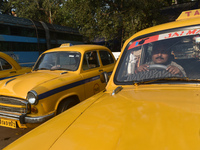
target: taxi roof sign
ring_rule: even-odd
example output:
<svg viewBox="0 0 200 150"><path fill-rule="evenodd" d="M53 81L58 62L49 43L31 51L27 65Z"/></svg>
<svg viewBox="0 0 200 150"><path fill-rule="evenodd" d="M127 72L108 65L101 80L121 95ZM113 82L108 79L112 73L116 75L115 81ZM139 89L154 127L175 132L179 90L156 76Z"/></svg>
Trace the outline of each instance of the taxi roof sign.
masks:
<svg viewBox="0 0 200 150"><path fill-rule="evenodd" d="M73 45L70 43L64 43L63 45L62 43L60 47L69 47Z"/></svg>
<svg viewBox="0 0 200 150"><path fill-rule="evenodd" d="M197 9L193 10L183 11L180 16L176 19L176 21L179 20L187 19L192 18L200 17L200 9Z"/></svg>

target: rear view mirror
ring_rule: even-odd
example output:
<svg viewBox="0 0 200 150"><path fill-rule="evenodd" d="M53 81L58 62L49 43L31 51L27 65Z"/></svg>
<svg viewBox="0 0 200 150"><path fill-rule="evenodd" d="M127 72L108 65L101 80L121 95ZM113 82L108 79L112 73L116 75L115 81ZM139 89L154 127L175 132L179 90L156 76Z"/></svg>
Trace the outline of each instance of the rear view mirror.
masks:
<svg viewBox="0 0 200 150"><path fill-rule="evenodd" d="M108 77L108 73L106 72L102 72L100 75L100 79L102 83L108 83L109 78Z"/></svg>

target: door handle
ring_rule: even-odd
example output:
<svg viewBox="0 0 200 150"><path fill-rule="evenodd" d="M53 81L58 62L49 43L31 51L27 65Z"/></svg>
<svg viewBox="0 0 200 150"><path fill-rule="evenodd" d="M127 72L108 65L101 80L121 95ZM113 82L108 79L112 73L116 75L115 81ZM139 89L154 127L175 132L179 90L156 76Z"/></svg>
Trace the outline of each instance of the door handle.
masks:
<svg viewBox="0 0 200 150"><path fill-rule="evenodd" d="M99 70L99 72L102 72L104 70Z"/></svg>

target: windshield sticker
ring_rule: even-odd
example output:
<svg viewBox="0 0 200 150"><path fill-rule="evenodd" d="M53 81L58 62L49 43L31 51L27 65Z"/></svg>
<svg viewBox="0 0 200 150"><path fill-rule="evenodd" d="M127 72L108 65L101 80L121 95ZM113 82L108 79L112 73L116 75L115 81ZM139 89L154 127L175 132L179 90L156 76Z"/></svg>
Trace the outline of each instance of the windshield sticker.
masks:
<svg viewBox="0 0 200 150"><path fill-rule="evenodd" d="M143 39L138 40L132 43L128 49L128 50L142 45L153 42L158 40L159 35L155 35L155 36L148 37Z"/></svg>
<svg viewBox="0 0 200 150"><path fill-rule="evenodd" d="M189 30L176 32L164 34L159 35L159 40L171 38L178 37L182 36L195 35L200 33L200 29L195 29L193 30Z"/></svg>
<svg viewBox="0 0 200 150"><path fill-rule="evenodd" d="M138 40L132 43L128 49L129 50L133 48L147 44L153 42L166 39L174 38L184 36L193 35L200 34L200 29L196 29L192 30L188 30L175 32L163 34L153 36Z"/></svg>

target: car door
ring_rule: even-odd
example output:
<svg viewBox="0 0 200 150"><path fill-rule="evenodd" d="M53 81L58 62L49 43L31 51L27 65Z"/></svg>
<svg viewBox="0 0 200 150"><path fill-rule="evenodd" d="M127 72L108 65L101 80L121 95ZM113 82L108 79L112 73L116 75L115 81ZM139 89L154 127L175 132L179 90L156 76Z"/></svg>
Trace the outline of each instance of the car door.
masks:
<svg viewBox="0 0 200 150"><path fill-rule="evenodd" d="M102 74L103 70L100 64L99 55L97 51L98 50L95 50L91 51L85 52L83 59L82 68L82 75L84 79L85 85L85 94L86 98L87 98L101 91L105 88L106 84L107 83L103 83L100 79L100 75Z"/></svg>
<svg viewBox="0 0 200 150"><path fill-rule="evenodd" d="M16 70L9 62L4 59L0 57L0 79L6 78L7 77L16 75Z"/></svg>

